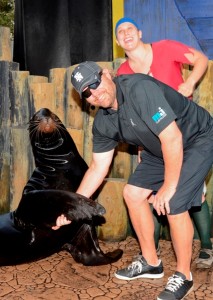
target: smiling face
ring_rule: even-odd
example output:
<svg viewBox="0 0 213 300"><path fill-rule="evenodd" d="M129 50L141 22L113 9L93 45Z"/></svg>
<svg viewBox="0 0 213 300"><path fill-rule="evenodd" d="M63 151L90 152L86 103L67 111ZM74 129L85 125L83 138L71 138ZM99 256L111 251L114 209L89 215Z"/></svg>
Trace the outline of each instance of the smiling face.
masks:
<svg viewBox="0 0 213 300"><path fill-rule="evenodd" d="M92 105L100 107L107 108L117 109L116 91L116 87L114 81L113 83L112 79L108 69L104 69L101 78L101 82L99 86L95 89L90 89L91 93L91 97L86 98L86 101Z"/></svg>
<svg viewBox="0 0 213 300"><path fill-rule="evenodd" d="M135 49L139 42L140 42L142 35L142 34L141 30L138 30L136 26L129 22L125 22L118 26L116 34L116 38L117 44L123 48L125 52L126 51L127 51Z"/></svg>

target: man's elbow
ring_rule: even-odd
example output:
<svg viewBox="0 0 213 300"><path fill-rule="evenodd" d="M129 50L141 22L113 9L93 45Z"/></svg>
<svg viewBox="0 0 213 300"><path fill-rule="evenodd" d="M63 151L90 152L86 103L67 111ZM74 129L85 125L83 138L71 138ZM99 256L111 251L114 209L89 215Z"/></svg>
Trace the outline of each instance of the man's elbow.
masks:
<svg viewBox="0 0 213 300"><path fill-rule="evenodd" d="M107 175L109 171L109 166L103 163L102 164L98 164L93 162L93 164L92 162L89 169L97 175L98 173L99 175L100 178L105 178Z"/></svg>

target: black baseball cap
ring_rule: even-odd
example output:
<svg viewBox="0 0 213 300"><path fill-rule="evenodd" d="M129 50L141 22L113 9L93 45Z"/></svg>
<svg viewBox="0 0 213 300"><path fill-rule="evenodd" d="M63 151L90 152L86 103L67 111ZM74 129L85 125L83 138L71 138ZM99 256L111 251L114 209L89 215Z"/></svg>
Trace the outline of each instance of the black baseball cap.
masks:
<svg viewBox="0 0 213 300"><path fill-rule="evenodd" d="M99 65L92 61L87 61L80 63L74 70L71 75L71 82L76 91L78 92L81 98L82 98L82 93L85 88L90 85L98 81L100 81L101 76L100 74L102 70L102 69Z"/></svg>

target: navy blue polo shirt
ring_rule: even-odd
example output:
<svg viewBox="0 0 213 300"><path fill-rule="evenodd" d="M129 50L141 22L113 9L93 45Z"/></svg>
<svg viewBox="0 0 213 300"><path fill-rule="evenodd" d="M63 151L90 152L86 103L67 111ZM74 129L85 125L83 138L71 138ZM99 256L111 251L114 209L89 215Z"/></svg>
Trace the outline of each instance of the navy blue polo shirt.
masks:
<svg viewBox="0 0 213 300"><path fill-rule="evenodd" d="M147 151L156 156L162 158L161 144L158 135L172 122L175 120L183 136L183 147L185 148L190 146L199 134L206 131L209 125L212 121L210 114L204 109L192 101L182 95L170 87L155 79L147 75L141 74L134 74L130 75L122 75L114 79L116 85L117 91L118 109L116 110L99 108L93 124L93 152L98 153L110 151L117 146L118 142L123 142L134 145L141 146Z"/></svg>

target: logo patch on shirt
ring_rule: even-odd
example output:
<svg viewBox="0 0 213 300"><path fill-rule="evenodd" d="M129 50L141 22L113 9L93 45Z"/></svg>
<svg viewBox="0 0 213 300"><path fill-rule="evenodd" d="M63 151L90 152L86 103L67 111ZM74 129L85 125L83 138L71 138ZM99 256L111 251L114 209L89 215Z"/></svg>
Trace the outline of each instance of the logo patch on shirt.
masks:
<svg viewBox="0 0 213 300"><path fill-rule="evenodd" d="M161 120L167 116L166 112L160 107L158 108L158 112L155 113L152 117L152 118L157 125Z"/></svg>

